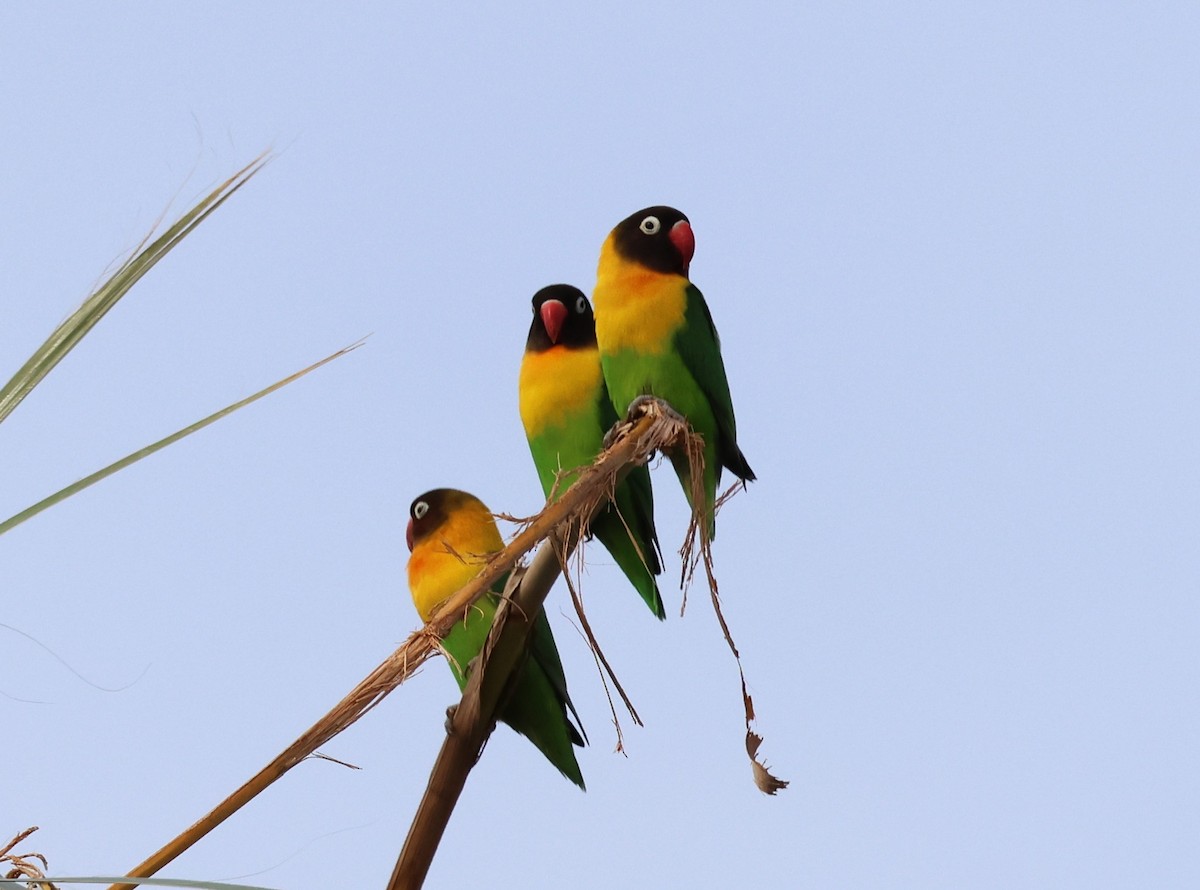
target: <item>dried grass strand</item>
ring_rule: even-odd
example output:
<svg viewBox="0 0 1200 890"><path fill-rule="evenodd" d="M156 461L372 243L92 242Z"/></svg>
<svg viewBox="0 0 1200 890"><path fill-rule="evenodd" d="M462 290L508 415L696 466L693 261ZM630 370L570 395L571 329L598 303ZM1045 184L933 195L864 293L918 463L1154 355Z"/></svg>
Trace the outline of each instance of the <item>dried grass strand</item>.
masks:
<svg viewBox="0 0 1200 890"><path fill-rule="evenodd" d="M17 846L38 830L38 826L32 826L20 832L0 850L0 865L7 864L12 867L1 876L7 880L24 880L29 890L58 890L56 885L45 879L48 862L46 856L37 852L30 852L19 854L12 852Z"/></svg>
<svg viewBox="0 0 1200 890"><path fill-rule="evenodd" d="M578 590L565 569L565 561L560 557L560 563L563 567L563 576L587 643L594 657L612 683L636 726L645 726L641 718L604 653L590 625ZM614 722L617 726L618 738L618 750L622 750L620 742L620 727L614 712Z"/></svg>
<svg viewBox="0 0 1200 890"><path fill-rule="evenodd" d="M711 547L707 513L704 507L704 494L700 475L693 462L691 471L692 487L692 516L680 553L683 564L684 602L686 606L687 587L692 581L698 564L703 564L713 609L726 642L735 660L741 685L746 734L745 743L755 785L764 793L771 796L788 787L788 781L777 778L769 770L764 760L757 757L763 738L752 727L755 717L753 701L750 695L739 651L722 610ZM714 517L723 505L741 489L745 488L745 482L737 482L723 493L714 505ZM688 443L688 458L692 461L692 447L697 439L693 434Z"/></svg>

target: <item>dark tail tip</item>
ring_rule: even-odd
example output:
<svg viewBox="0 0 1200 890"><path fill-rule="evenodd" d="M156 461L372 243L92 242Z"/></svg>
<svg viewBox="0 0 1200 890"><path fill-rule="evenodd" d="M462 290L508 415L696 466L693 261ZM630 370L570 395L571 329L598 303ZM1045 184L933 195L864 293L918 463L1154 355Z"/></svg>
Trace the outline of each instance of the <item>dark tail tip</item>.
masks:
<svg viewBox="0 0 1200 890"><path fill-rule="evenodd" d="M736 453L730 459L726 461L725 466L744 482L756 481L756 475L749 465L744 455L740 449L735 449Z"/></svg>

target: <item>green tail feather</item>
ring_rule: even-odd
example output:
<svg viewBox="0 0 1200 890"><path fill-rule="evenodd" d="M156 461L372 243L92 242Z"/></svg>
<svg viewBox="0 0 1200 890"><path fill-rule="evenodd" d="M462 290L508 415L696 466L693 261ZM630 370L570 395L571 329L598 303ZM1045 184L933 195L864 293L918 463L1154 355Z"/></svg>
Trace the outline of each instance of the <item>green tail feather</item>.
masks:
<svg viewBox="0 0 1200 890"><path fill-rule="evenodd" d="M564 776L585 791L586 787L573 747L586 744L579 731L566 718L550 720L544 719L549 708L561 705L545 672L531 659L520 678L511 698L504 706L500 715L501 720L529 739Z"/></svg>
<svg viewBox="0 0 1200 890"><path fill-rule="evenodd" d="M709 446L706 441L704 452L705 465L703 471L704 508L707 514L709 541L715 540L715 506L716 492L719 482L720 466L716 464L716 448ZM681 452L674 452L669 455L673 468L676 473L689 505L694 512L697 508L692 498L692 484L690 468L686 455ZM716 470L711 469L716 465Z"/></svg>
<svg viewBox="0 0 1200 890"><path fill-rule="evenodd" d="M616 511L611 505L592 522L591 531L607 550L654 614L660 619L665 618L665 611L655 578L662 571L660 551L653 519L653 498L649 472L644 466L634 468L615 490ZM594 431L593 439L581 442L568 435L546 436L528 440L543 489L548 497L558 483L557 495L561 495L578 477L578 473L569 473L559 482L557 472L560 463L571 469L586 465L599 453L604 429L598 424L579 421L570 429L581 441L583 432ZM603 406L611 412L611 407L606 401Z"/></svg>
<svg viewBox="0 0 1200 890"><path fill-rule="evenodd" d="M617 489L615 501L592 522L591 531L607 550L656 617L665 620L665 608L654 577L662 571L658 541L652 519L653 507L649 476L645 466L634 469Z"/></svg>

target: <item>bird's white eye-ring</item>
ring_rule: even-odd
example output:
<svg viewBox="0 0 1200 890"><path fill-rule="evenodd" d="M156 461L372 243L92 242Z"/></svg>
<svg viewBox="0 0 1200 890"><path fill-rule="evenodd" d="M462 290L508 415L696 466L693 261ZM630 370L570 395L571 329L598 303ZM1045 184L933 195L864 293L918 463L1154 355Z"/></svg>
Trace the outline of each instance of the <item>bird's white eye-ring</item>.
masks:
<svg viewBox="0 0 1200 890"><path fill-rule="evenodd" d="M575 307L577 314L584 314L587 308L587 302L585 297L581 295L577 299Z"/></svg>
<svg viewBox="0 0 1200 890"><path fill-rule="evenodd" d="M428 502L420 501L413 506L413 515L415 519L419 520L425 516L429 508Z"/></svg>
<svg viewBox="0 0 1200 890"><path fill-rule="evenodd" d="M641 221L639 228L642 232L648 235L653 235L658 233L661 228L661 224L657 217L653 216L648 216Z"/></svg>

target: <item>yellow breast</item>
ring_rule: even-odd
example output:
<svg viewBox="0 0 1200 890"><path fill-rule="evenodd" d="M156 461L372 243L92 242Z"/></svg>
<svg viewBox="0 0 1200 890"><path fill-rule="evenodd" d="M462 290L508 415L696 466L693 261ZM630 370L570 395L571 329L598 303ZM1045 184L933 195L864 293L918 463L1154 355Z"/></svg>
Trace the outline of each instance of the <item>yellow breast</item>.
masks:
<svg viewBox="0 0 1200 890"><path fill-rule="evenodd" d="M476 509L462 509L455 512L437 531L415 545L407 566L408 580L415 607L423 622L427 621L437 607L464 586L480 572L489 555L503 549L503 543L491 513Z"/></svg>
<svg viewBox="0 0 1200 890"><path fill-rule="evenodd" d="M527 435L534 438L547 428L563 424L581 408L595 402L602 381L602 373L597 351L593 349L573 349L557 346L541 353L527 352L523 358L519 374L520 414Z"/></svg>
<svg viewBox="0 0 1200 890"><path fill-rule="evenodd" d="M686 307L687 278L680 275L656 272L624 259L615 251L611 234L602 247L593 299L597 335L600 351L608 355L626 349L647 354L661 354L670 347L672 335L683 323Z"/></svg>

